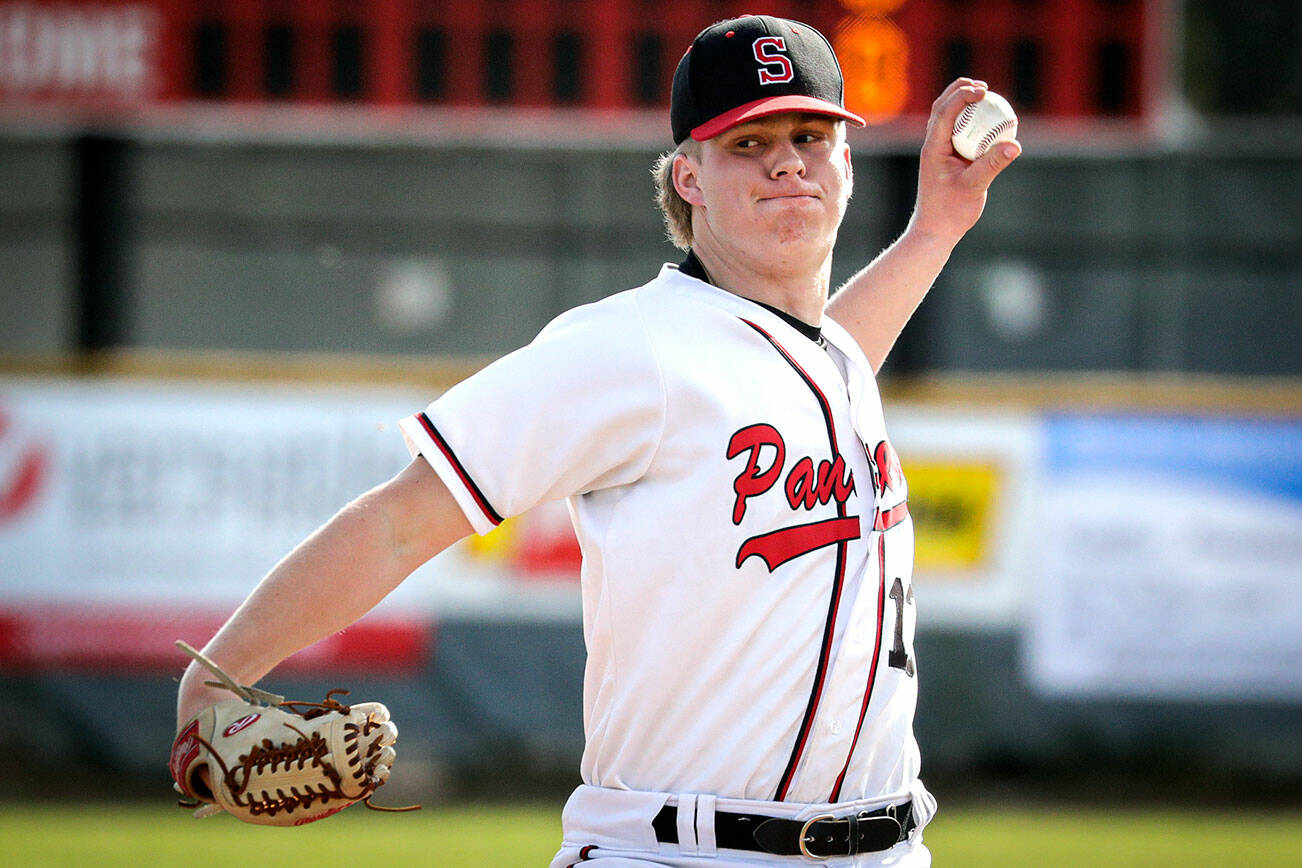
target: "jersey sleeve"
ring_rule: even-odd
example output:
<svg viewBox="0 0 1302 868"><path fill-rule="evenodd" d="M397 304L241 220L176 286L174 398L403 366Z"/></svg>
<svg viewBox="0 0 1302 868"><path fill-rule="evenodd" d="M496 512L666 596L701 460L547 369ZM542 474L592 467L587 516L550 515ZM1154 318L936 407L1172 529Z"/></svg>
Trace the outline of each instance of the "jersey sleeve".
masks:
<svg viewBox="0 0 1302 868"><path fill-rule="evenodd" d="M547 326L532 343L506 356L447 391L424 410L399 422L411 454L424 456L451 491L477 533L485 533L505 519L546 501L633 482L646 471L661 437L665 417L663 382L631 293L569 311Z"/></svg>

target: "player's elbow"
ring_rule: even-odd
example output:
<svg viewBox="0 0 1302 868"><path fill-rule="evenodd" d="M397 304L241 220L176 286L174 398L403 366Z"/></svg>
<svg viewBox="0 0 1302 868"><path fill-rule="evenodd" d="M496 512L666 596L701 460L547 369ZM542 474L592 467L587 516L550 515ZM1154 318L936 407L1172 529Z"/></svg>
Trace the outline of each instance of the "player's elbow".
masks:
<svg viewBox="0 0 1302 868"><path fill-rule="evenodd" d="M410 572L474 530L446 486L425 460L418 457L392 479L359 498L348 508L360 512L359 518L374 525L370 530L403 572Z"/></svg>

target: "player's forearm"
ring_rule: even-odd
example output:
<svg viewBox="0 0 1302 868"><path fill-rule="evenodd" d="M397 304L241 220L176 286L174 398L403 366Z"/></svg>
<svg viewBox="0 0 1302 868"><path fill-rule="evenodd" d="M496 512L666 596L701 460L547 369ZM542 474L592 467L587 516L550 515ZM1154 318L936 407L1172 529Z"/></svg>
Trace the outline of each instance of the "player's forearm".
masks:
<svg viewBox="0 0 1302 868"><path fill-rule="evenodd" d="M833 297L828 307L828 313L857 340L875 371L879 370L902 330L933 284L949 257L959 238L931 232L911 223L901 237L848 281Z"/></svg>
<svg viewBox="0 0 1302 868"><path fill-rule="evenodd" d="M206 653L242 684L253 684L284 658L320 639L348 626L367 612L413 569L394 547L392 525L367 494L348 506L278 563L205 648ZM185 720L203 706L218 699L230 697L203 687L207 672L192 664L183 679L178 700L178 718Z"/></svg>
<svg viewBox="0 0 1302 868"><path fill-rule="evenodd" d="M472 531L451 493L423 459L417 458L395 478L357 499L284 558L259 585L204 650L238 682L252 685L289 654L344 628L362 616L418 566ZM178 716L182 723L205 705L230 696L204 686L205 674L194 664L185 673L178 696Z"/></svg>

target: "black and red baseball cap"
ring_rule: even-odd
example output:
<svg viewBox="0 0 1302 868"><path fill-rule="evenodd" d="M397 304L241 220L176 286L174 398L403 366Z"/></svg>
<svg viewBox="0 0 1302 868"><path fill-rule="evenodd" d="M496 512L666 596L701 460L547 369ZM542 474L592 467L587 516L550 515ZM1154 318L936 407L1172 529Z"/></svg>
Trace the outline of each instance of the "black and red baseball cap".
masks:
<svg viewBox="0 0 1302 868"><path fill-rule="evenodd" d="M678 64L673 81L670 118L675 145L690 137L702 142L746 121L783 112L806 112L833 116L864 127L864 120L844 107L844 89L841 69L829 41L814 28L803 23L765 15L749 15L713 24L701 32Z"/></svg>

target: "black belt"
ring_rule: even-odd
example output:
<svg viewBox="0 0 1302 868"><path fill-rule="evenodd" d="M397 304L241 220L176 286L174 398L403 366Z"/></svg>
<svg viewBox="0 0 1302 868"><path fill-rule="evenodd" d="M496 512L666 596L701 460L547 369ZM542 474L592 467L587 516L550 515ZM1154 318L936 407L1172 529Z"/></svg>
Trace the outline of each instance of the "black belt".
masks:
<svg viewBox="0 0 1302 868"><path fill-rule="evenodd" d="M826 858L885 850L906 839L916 826L910 801L874 811L838 818L828 815L820 815L805 821L717 811L714 815L715 842L718 848L763 852L778 855L801 855L812 858ZM652 822L659 842L678 844L677 807L665 805Z"/></svg>

